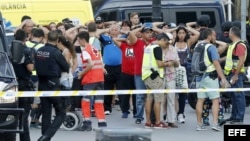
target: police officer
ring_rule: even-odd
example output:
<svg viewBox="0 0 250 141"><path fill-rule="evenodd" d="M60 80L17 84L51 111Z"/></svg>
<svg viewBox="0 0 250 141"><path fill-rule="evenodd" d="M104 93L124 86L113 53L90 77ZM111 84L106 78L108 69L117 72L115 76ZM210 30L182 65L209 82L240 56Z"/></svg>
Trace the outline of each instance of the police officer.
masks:
<svg viewBox="0 0 250 141"><path fill-rule="evenodd" d="M59 35L57 31L50 31L48 34L48 41L45 45L45 46L38 49L35 56L35 60L36 64L35 65L39 81L38 90L41 91L45 91L58 90L60 86L59 87L59 83L60 77L62 72L68 72L69 68L69 64L67 62L65 58L57 47L57 46ZM37 140L40 141L50 141L51 139L59 128L64 120L66 114L64 98L62 97L41 97L42 115L42 136ZM54 106L56 112L56 116L51 124L52 105Z"/></svg>
<svg viewBox="0 0 250 141"><path fill-rule="evenodd" d="M27 35L25 31L22 29L20 29L16 31L15 36L15 40L17 40L22 41L24 46L23 45L24 54L23 59L22 57L21 62L17 63L18 62L13 62L13 66L16 76L17 76L18 86L19 91L30 91L34 90L34 86L31 80L32 71L34 68L34 60L30 52L29 48L27 48L24 44L26 40ZM30 136L28 122L29 113L31 109L31 105L33 102L33 97L20 97L18 101L18 105L20 108L24 108L24 119L23 126L24 132L20 134L20 141L30 141Z"/></svg>

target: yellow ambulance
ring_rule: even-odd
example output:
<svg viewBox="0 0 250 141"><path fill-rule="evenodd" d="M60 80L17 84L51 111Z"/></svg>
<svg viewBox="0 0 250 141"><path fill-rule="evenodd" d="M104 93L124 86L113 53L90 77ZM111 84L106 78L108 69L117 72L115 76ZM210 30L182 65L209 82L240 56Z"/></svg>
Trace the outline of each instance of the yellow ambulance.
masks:
<svg viewBox="0 0 250 141"><path fill-rule="evenodd" d="M80 24L84 24L84 23L94 19L93 14L92 6L91 4L91 0L0 0L0 10L3 16L5 22L5 26L7 27L12 26L10 27L15 27L21 24L21 20L22 16L27 15L31 17L34 22L41 25L47 25L51 22L55 22L56 23L61 22L63 18L68 18L76 25Z"/></svg>

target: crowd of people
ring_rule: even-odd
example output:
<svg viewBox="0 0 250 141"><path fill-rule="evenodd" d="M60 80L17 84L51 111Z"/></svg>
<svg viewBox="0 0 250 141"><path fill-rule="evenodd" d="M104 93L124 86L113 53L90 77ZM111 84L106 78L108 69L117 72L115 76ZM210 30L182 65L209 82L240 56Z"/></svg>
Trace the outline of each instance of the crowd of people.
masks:
<svg viewBox="0 0 250 141"><path fill-rule="evenodd" d="M122 21L104 21L102 17L96 17L94 21L90 21L83 25L73 25L71 21L67 18L63 19L59 24L53 22L48 25L38 25L28 16L24 16L20 25L15 29L15 40L21 40L25 47L31 50L35 50L35 54L26 53L21 63L13 63L19 85L19 90L24 91L34 90L30 88L30 81L38 86L35 90L44 91L49 90L111 90L115 89L119 90L144 89L176 89L176 69L181 66L185 67L188 84L195 79L197 88L216 88L223 87L242 88L245 71L244 64L247 50L245 44L241 43L237 44L240 40L240 24L238 21L232 22L225 22L222 26L222 31L216 31L208 27L210 23L209 16L203 15L196 21L178 24L164 22L142 23L138 22L140 18L138 13L131 13L130 18ZM37 141L50 141L63 122L67 110L71 110L77 107L82 109L83 124L79 130L84 131L92 131L91 113L94 113L98 121L98 128L107 127L106 116L112 114L112 108L115 101L114 95L97 95L95 96L71 97L62 97L20 98L19 102L19 106L25 108L25 112L24 133L20 134L20 141L30 141L29 131L29 127L36 127L39 123L40 115L42 118L41 123L42 135ZM140 124L144 123L145 128L178 128L177 122L181 123L185 123L185 109L187 94L167 93L159 93L150 95L142 94L134 94L118 95L117 97L121 112L121 118L128 118L128 114L132 114L135 119L135 124ZM213 116L212 129L216 131L220 131L220 127L227 121L234 123L242 123L244 119L245 107L244 92L232 92L232 112L231 117L225 120L223 118L223 109L220 103L220 92L199 92L197 95L198 99L196 107L197 123L197 131L206 130L206 125L209 125L208 115L209 99L212 101L212 112ZM204 61L207 67L206 71L203 74L195 75L196 79L192 78L191 72L192 54L197 46L201 46L205 48L205 54ZM51 123L52 104L54 108L56 116ZM30 110L32 118L31 123L28 122Z"/></svg>

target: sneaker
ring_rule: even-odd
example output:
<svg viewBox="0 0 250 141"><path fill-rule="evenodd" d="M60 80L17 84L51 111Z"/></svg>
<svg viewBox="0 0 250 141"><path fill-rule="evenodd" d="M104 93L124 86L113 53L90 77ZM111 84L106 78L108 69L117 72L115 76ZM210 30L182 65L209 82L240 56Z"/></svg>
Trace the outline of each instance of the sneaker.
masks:
<svg viewBox="0 0 250 141"><path fill-rule="evenodd" d="M107 123L105 122L98 122L98 126L99 128L102 127L107 127Z"/></svg>
<svg viewBox="0 0 250 141"><path fill-rule="evenodd" d="M83 124L82 127L78 130L83 131L91 131L92 129L92 122L88 120L87 121L83 121Z"/></svg>
<svg viewBox="0 0 250 141"><path fill-rule="evenodd" d="M159 124L155 124L153 127L156 129L166 129L170 127L165 124L166 123L160 122Z"/></svg>
<svg viewBox="0 0 250 141"><path fill-rule="evenodd" d="M154 125L150 123L145 123L144 127L146 128L150 128L154 127Z"/></svg>
<svg viewBox="0 0 250 141"><path fill-rule="evenodd" d="M110 115L112 113L109 111L105 111L104 114L106 115Z"/></svg>
<svg viewBox="0 0 250 141"><path fill-rule="evenodd" d="M243 124L243 121L241 120L234 120L230 121L230 124Z"/></svg>
<svg viewBox="0 0 250 141"><path fill-rule="evenodd" d="M212 130L216 131L220 131L220 126L217 124L213 124L212 129Z"/></svg>
<svg viewBox="0 0 250 141"><path fill-rule="evenodd" d="M168 126L172 128L178 128L178 126L174 123L168 123Z"/></svg>
<svg viewBox="0 0 250 141"><path fill-rule="evenodd" d="M197 131L203 131L207 130L205 126L203 125L197 125L196 130Z"/></svg>
<svg viewBox="0 0 250 141"><path fill-rule="evenodd" d="M208 122L203 122L203 126L210 126L210 123Z"/></svg>
<svg viewBox="0 0 250 141"><path fill-rule="evenodd" d="M185 123L185 116L183 114L179 114L177 117L177 121L180 123Z"/></svg>
<svg viewBox="0 0 250 141"><path fill-rule="evenodd" d="M128 114L129 113L125 112L122 114L122 118L128 118Z"/></svg>
<svg viewBox="0 0 250 141"><path fill-rule="evenodd" d="M142 120L140 119L136 119L135 123L137 124L141 124Z"/></svg>
<svg viewBox="0 0 250 141"><path fill-rule="evenodd" d="M219 126L222 126L227 123L227 120L222 120L219 122Z"/></svg>

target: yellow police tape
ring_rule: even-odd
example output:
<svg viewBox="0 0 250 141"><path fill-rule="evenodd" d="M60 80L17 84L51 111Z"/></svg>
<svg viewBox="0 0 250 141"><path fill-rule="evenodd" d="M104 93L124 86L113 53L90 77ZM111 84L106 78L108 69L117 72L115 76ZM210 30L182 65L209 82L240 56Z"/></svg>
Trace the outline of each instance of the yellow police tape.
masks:
<svg viewBox="0 0 250 141"><path fill-rule="evenodd" d="M250 88L229 88L223 89L225 88L222 88L218 89L157 89L137 90L92 90L88 91L84 90L74 91L28 91L8 92L0 92L0 97L46 97L65 96L85 96L90 95L88 96L99 95L114 95L133 94L143 94L162 93L187 93L206 92L235 92L246 91L250 91Z"/></svg>

